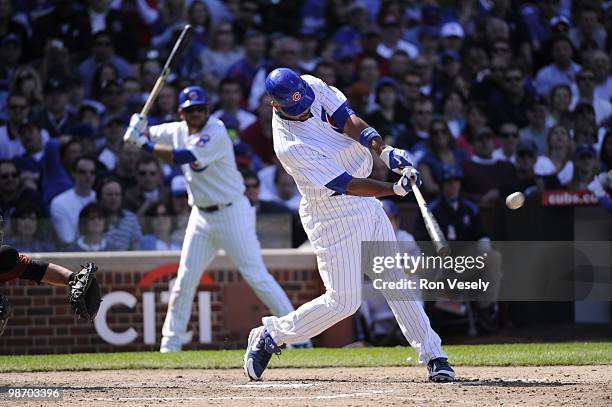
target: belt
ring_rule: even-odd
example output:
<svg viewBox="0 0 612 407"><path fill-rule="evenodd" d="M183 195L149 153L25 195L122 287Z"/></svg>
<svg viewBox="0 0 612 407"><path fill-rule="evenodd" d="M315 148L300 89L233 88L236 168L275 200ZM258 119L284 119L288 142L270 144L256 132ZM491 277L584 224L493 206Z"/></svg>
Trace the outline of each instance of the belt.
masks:
<svg viewBox="0 0 612 407"><path fill-rule="evenodd" d="M211 206L203 207L198 207L200 210L206 213L212 213L217 211L231 206L232 204L231 202L227 204L220 204Z"/></svg>

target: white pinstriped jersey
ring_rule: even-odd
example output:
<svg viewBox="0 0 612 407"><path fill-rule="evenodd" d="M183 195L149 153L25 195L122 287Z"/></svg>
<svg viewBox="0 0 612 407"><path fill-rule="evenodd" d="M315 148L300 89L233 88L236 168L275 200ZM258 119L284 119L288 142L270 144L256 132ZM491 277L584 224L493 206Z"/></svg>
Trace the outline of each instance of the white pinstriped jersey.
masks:
<svg viewBox="0 0 612 407"><path fill-rule="evenodd" d="M304 122L285 120L275 114L272 121L274 149L285 170L293 177L305 201L310 202L320 199L326 199L335 193L324 185L345 172L356 178L365 178L370 174L372 167L372 158L369 150L337 128L332 118L333 113L348 99L338 89L311 75L302 75L301 78L309 84L314 91L315 97L310 109L313 116Z"/></svg>
<svg viewBox="0 0 612 407"><path fill-rule="evenodd" d="M222 122L214 117L210 117L200 133L189 135L186 121L167 123L150 127L149 134L151 141L170 145L177 149L188 149L197 158L196 162L182 165L181 167L188 184L189 204L203 207L234 202L243 196L245 187L242 177L237 168L232 143Z"/></svg>

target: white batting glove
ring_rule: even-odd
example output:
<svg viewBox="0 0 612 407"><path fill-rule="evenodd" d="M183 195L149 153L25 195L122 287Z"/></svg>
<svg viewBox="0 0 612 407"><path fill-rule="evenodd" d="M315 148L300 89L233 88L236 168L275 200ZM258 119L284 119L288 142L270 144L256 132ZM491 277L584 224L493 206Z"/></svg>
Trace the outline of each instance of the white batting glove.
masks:
<svg viewBox="0 0 612 407"><path fill-rule="evenodd" d="M596 176L593 180L593 181L588 184L587 188L598 198L603 197L607 195L600 181L600 177Z"/></svg>
<svg viewBox="0 0 612 407"><path fill-rule="evenodd" d="M149 139L144 134L147 128L147 118L135 112L131 117L129 126L126 131L123 138L125 142L138 145L140 147L146 143Z"/></svg>
<svg viewBox="0 0 612 407"><path fill-rule="evenodd" d="M411 187L412 183L410 178L411 172L409 169L403 169L401 178L393 185L393 190L396 195L403 197L407 195L411 191Z"/></svg>
<svg viewBox="0 0 612 407"><path fill-rule="evenodd" d="M390 146L388 146L381 152L380 157L387 167L392 171L398 174L402 174L402 169L408 167L412 167L412 159L409 152L401 149L394 148Z"/></svg>

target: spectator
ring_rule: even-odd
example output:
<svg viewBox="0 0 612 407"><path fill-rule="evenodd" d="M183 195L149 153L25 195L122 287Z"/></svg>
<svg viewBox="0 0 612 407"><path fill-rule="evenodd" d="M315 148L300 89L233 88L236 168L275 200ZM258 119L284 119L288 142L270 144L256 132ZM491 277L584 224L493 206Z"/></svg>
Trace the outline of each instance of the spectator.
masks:
<svg viewBox="0 0 612 407"><path fill-rule="evenodd" d="M550 95L550 101L549 106L550 118L553 124L564 125L568 125L570 120L570 105L572 101L572 92L570 86L563 84L552 87Z"/></svg>
<svg viewBox="0 0 612 407"><path fill-rule="evenodd" d="M0 101L0 107L3 107L4 103L4 97L8 92L15 73L22 59L22 45L20 37L16 34L8 34L0 38L0 58L3 62L2 66L0 66L0 95L2 98Z"/></svg>
<svg viewBox="0 0 612 407"><path fill-rule="evenodd" d="M162 71L162 63L160 53L156 50L150 50L140 62L139 67L139 73L140 87L142 91L141 97L144 101L148 96L150 91L154 86Z"/></svg>
<svg viewBox="0 0 612 407"><path fill-rule="evenodd" d="M464 129L465 123L464 117L465 111L465 100L460 92L451 91L442 98L442 115L443 119L447 124L452 135L455 139L459 137Z"/></svg>
<svg viewBox="0 0 612 407"><path fill-rule="evenodd" d="M44 149L41 130L34 122L26 122L20 126L20 138L25 152L21 155L15 158L15 162L21 175L22 180L25 186L31 189L37 190L39 188L42 176L42 161L44 157Z"/></svg>
<svg viewBox="0 0 612 407"><path fill-rule="evenodd" d="M313 72L317 65L321 59L317 54L317 51L319 40L317 31L312 31L301 29L299 35L298 39L300 42L300 52L298 65L303 72Z"/></svg>
<svg viewBox="0 0 612 407"><path fill-rule="evenodd" d="M222 22L216 26L211 34L210 46L202 51L200 55L200 62L203 69L204 80L208 88L217 89L220 80L226 76L230 68L238 61L244 57L244 49L235 42L235 34L231 24Z"/></svg>
<svg viewBox="0 0 612 407"><path fill-rule="evenodd" d="M167 189L162 185L162 171L160 166L156 159L147 155L139 157L136 167L136 185L126 190L125 193L124 207L129 210L135 213L139 218L142 217L151 204L156 201L165 201L169 198Z"/></svg>
<svg viewBox="0 0 612 407"><path fill-rule="evenodd" d="M464 188L466 193L475 202L479 205L493 205L500 197L500 188L507 183L514 182L516 178L516 170L512 164L502 161L497 161L491 156L495 145L493 132L488 128L481 128L476 131L473 140L473 146L474 154L469 161L464 162L462 166L464 174Z"/></svg>
<svg viewBox="0 0 612 407"><path fill-rule="evenodd" d="M514 65L507 68L504 74L504 80L503 91L492 93L487 101L489 108L489 123L513 122L522 128L529 124L529 119L527 116L527 112L529 104L532 99L532 95L527 91L526 86L524 73L520 67ZM545 103L539 99L537 103Z"/></svg>
<svg viewBox="0 0 612 407"><path fill-rule="evenodd" d="M180 250L182 243L173 241L171 237L171 233L174 229L175 218L169 205L160 201L156 201L146 211L144 217L144 225L143 230L144 234L140 243L139 250Z"/></svg>
<svg viewBox="0 0 612 407"><path fill-rule="evenodd" d="M574 164L574 170L571 179L567 185L567 189L571 191L580 191L587 190L588 186L599 172L599 165L595 149L589 145L581 144L576 146L576 148L573 162Z"/></svg>
<svg viewBox="0 0 612 407"><path fill-rule="evenodd" d="M138 219L134 213L122 208L123 200L123 190L119 180L112 178L104 178L97 188L98 202L103 209L106 215L106 229L104 236L112 249L121 251L134 250L139 247L142 234Z"/></svg>
<svg viewBox="0 0 612 407"><path fill-rule="evenodd" d="M492 156L495 160L509 162L516 165L516 157L515 155L517 147L519 143L519 128L513 123L503 123L499 128L498 134L499 136L501 146L493 151Z"/></svg>
<svg viewBox="0 0 612 407"><path fill-rule="evenodd" d="M36 190L26 188L20 178L20 174L14 161L6 160L0 160L0 214L6 222L9 222L12 214L17 206L25 202L30 202L42 209L42 204L40 196Z"/></svg>
<svg viewBox="0 0 612 407"><path fill-rule="evenodd" d="M485 114L486 105L476 102L471 102L468 106L466 112L466 125L463 132L457 140L457 147L466 151L470 157L473 153L472 142L476 130L488 126L487 118Z"/></svg>
<svg viewBox="0 0 612 407"><path fill-rule="evenodd" d="M502 275L501 268L501 255L491 248L491 242L483 226L478 207L471 201L465 198L462 193L462 184L464 180L464 175L460 167L456 165L449 165L444 167L440 181L442 193L440 197L430 203L429 208L437 220L441 230L448 241L469 242L475 242L472 246L461 245L459 254L455 249L453 255L470 255L487 253L486 268L479 274L491 283L493 293L497 292ZM497 324L492 320L493 306L490 301L482 301L477 304L475 308L477 319L482 328L489 331L497 330ZM422 217L417 216L414 228L414 236L417 241L425 241L429 239Z"/></svg>
<svg viewBox="0 0 612 407"><path fill-rule="evenodd" d="M274 182L276 190L276 201L284 205L296 213L299 209L301 198L301 196L297 189L294 179L281 167L279 167L275 174Z"/></svg>
<svg viewBox="0 0 612 407"><path fill-rule="evenodd" d="M91 55L80 64L78 70L82 80L84 81L86 91L86 95L91 96L95 89L93 85L94 74L96 70L100 65L110 63L115 67L120 78L125 78L133 75L133 71L129 63L123 58L115 53L114 45L112 34L108 31L103 30L95 33L92 37Z"/></svg>
<svg viewBox="0 0 612 407"><path fill-rule="evenodd" d="M476 74L472 85L470 98L482 102L486 103L494 98L498 98L497 94L503 94L506 86L505 75L510 63L508 58L496 55L492 57L488 68L483 70Z"/></svg>
<svg viewBox="0 0 612 407"><path fill-rule="evenodd" d="M573 61L574 51L570 40L567 37L559 36L553 39L550 44L552 63L541 68L537 73L536 80L538 93L542 95L547 95L554 86L561 84L573 85L575 75L580 71L581 67Z"/></svg>
<svg viewBox="0 0 612 407"><path fill-rule="evenodd" d="M110 174L118 179L122 185L124 192L138 184L136 180L137 165L140 155L140 149L135 145L128 143L124 143L119 146L118 159L116 167Z"/></svg>
<svg viewBox="0 0 612 407"><path fill-rule="evenodd" d="M433 100L436 111L441 111L441 101L444 95L452 90L455 90L463 93L464 89L466 90L465 94L467 95L466 85L461 77L459 76L461 68L461 62L460 55L454 51L445 51L440 57L440 65L436 70L432 82L432 86L430 96Z"/></svg>
<svg viewBox="0 0 612 407"><path fill-rule="evenodd" d="M258 119L242 132L240 137L242 141L250 145L253 150L261 159L266 164L273 164L275 157L273 146L271 121L273 112L270 96L266 93L261 97L259 106L255 112Z"/></svg>
<svg viewBox="0 0 612 407"><path fill-rule="evenodd" d="M191 209L188 203L188 191L186 179L183 175L175 175L171 181L171 197L170 201L171 207L171 211L175 217L175 229L172 231L171 240L182 244L185 234L191 210Z"/></svg>
<svg viewBox="0 0 612 407"><path fill-rule="evenodd" d="M41 239L42 236L48 236L41 232L42 227L41 222L43 219L40 207L33 203L26 201L17 206L12 216L11 225L11 231L10 236L6 243L21 252L50 252L55 250L54 245L48 239Z"/></svg>
<svg viewBox="0 0 612 407"><path fill-rule="evenodd" d="M583 68L576 76L576 81L578 93L574 95L570 108L573 110L578 103L588 103L592 105L595 113L595 119L598 125L609 118L612 114L612 104L607 100L598 98L594 95L595 87L595 73L589 68Z"/></svg>
<svg viewBox="0 0 612 407"><path fill-rule="evenodd" d="M76 240L80 218L80 212L86 205L95 201L96 197L96 192L92 189L96 178L96 165L95 160L89 157L83 156L76 159L72 167L72 177L74 181L74 187L58 195L51 201L50 210L51 219L57 235L60 241L65 244L70 244Z"/></svg>
<svg viewBox="0 0 612 407"><path fill-rule="evenodd" d="M464 37L464 31L460 24L456 22L447 22L442 26L440 31L441 43L441 47L442 51L453 51L457 53L461 51Z"/></svg>
<svg viewBox="0 0 612 407"><path fill-rule="evenodd" d="M404 80L405 76L409 69L410 63L410 59L408 55L405 51L401 50L396 50L392 55L389 61L389 77L394 80L398 84Z"/></svg>
<svg viewBox="0 0 612 407"><path fill-rule="evenodd" d="M51 78L68 78L78 76L78 71L74 65L69 52L63 41L55 38L48 38L45 45L43 58L38 61L34 61L32 65L41 75L41 79L42 83L48 83Z"/></svg>
<svg viewBox="0 0 612 407"><path fill-rule="evenodd" d="M124 89L122 80L118 79L118 80L103 81L101 85L101 101L104 106L106 116L118 116L122 117L124 123L128 123L128 114Z"/></svg>
<svg viewBox="0 0 612 407"><path fill-rule="evenodd" d="M570 31L569 36L575 48L581 49L586 40L594 40L598 49L604 49L606 44L607 34L605 28L598 22L598 11L596 8L592 7L588 5L581 5L577 12L575 20L577 24Z"/></svg>
<svg viewBox="0 0 612 407"><path fill-rule="evenodd" d="M80 211L78 217L78 228L79 236L73 244L69 245L69 251L82 252L94 252L107 251L111 250L110 244L104 236L104 232L106 228L105 214L104 209L98 204L93 202L84 206Z"/></svg>
<svg viewBox="0 0 612 407"><path fill-rule="evenodd" d="M409 129L407 133L401 137L393 141L393 144L398 148L414 151L415 149L424 148L427 141L429 128L433 115L433 105L430 99L424 97L420 97L410 115Z"/></svg>
<svg viewBox="0 0 612 407"><path fill-rule="evenodd" d="M10 94L8 98L6 107L8 111L8 118L7 123L0 126L0 160L9 159L22 155L25 151L21 141L20 134L21 125L27 121L30 111L30 106L26 97L20 94ZM47 131L42 134L42 138L43 145L49 139Z"/></svg>
<svg viewBox="0 0 612 407"><path fill-rule="evenodd" d="M92 36L101 31L107 31L112 37L114 47L119 55L131 62L135 62L136 55L133 48L138 42L133 22L129 21L126 16L122 11L110 8L110 2L103 0L88 0L88 7L86 15L88 16L88 31Z"/></svg>
<svg viewBox="0 0 612 407"><path fill-rule="evenodd" d="M234 79L240 84L242 91L242 95L245 100L249 100L250 93L253 81L258 70L269 62L265 60L266 50L266 36L260 31L253 30L246 33L244 40L244 48L245 52L244 57L236 62L228 71L227 77Z"/></svg>
<svg viewBox="0 0 612 407"><path fill-rule="evenodd" d="M34 110L43 103L44 99L43 94L43 85L40 76L37 71L28 65L21 65L15 72L11 86L10 91L11 94L16 93L21 94L26 97L27 102Z"/></svg>
<svg viewBox="0 0 612 407"><path fill-rule="evenodd" d="M404 50L412 60L417 57L419 53L417 47L401 39L401 35L400 20L395 15L389 14L382 18L381 25L381 32L382 36L381 41L378 45L377 50L377 54L382 58L389 60L395 50Z"/></svg>
<svg viewBox="0 0 612 407"><path fill-rule="evenodd" d="M160 9L157 20L155 22L152 26L152 30L153 36L151 41L152 46L162 49L167 48L176 32L181 30L187 24L188 18L188 6L185 1L175 0L169 0L160 4Z"/></svg>
<svg viewBox="0 0 612 407"><path fill-rule="evenodd" d="M267 200L262 200L259 198L260 194L260 181L256 173L248 169L242 169L240 170L244 180L245 188L245 195L251 204L255 209L257 215L276 214L286 214L291 216L292 228L292 247L298 247L307 239L298 215L284 204L275 201Z"/></svg>
<svg viewBox="0 0 612 407"><path fill-rule="evenodd" d="M336 77L337 77L333 65L325 61L321 61L317 63L312 75L322 79L326 83L331 86L336 86L337 82Z"/></svg>
<svg viewBox="0 0 612 407"><path fill-rule="evenodd" d="M167 84L162 87L157 98L152 112L149 118L149 123L152 125L171 122L175 121L179 121L178 114L177 115L178 108L177 103L178 97L176 89L174 86Z"/></svg>
<svg viewBox="0 0 612 407"><path fill-rule="evenodd" d="M101 101L102 95L102 84L110 81L114 81L119 79L119 74L117 69L113 63L109 62L105 62L98 65L95 70L92 78L91 89L89 96L93 99L97 101Z"/></svg>
<svg viewBox="0 0 612 407"><path fill-rule="evenodd" d="M335 48L333 56L334 56L334 67L336 74L336 81L335 85L341 89L345 89L354 83L356 79L355 70L355 64L356 58L359 53L359 48L344 45L340 45Z"/></svg>
<svg viewBox="0 0 612 407"><path fill-rule="evenodd" d="M366 111L369 115L376 107L375 98L375 90L376 84L380 77L380 73L378 65L375 59L370 57L367 57L362 59L357 72L358 78L358 82L364 83L368 88L369 93Z"/></svg>
<svg viewBox="0 0 612 407"><path fill-rule="evenodd" d="M405 110L409 112L413 110L417 103L421 95L420 89L422 85L421 78L415 71L411 70L404 75L403 80L399 82L401 89L401 101Z"/></svg>
<svg viewBox="0 0 612 407"><path fill-rule="evenodd" d="M601 50L593 50L584 54L585 65L592 69L595 75L595 85L594 97L609 101L612 100L612 75L610 75L610 60L608 55Z"/></svg>
<svg viewBox="0 0 612 407"><path fill-rule="evenodd" d="M367 122L376 129L387 144L391 145L394 140L408 138L408 129L407 124L403 121L408 117L408 113L399 102L398 86L394 79L387 77L383 77L378 82L375 90L377 107L372 114L367 117Z"/></svg>
<svg viewBox="0 0 612 407"><path fill-rule="evenodd" d="M83 17L83 9L81 5L72 1L54 0L51 11L34 19L32 23L32 34L30 44L30 53L32 58L42 57L46 39L53 38L61 40L68 48L71 54L76 55L78 59L84 56L84 52L83 44L89 44L89 30L87 26L87 22Z"/></svg>
<svg viewBox="0 0 612 407"><path fill-rule="evenodd" d="M397 241L404 242L414 242L408 246L411 249L409 253L410 255L418 257L422 253L417 244L412 234L407 231L400 228L401 220L401 213L398 206L390 199L382 199L381 202L384 210L387 215L396 235Z"/></svg>
<svg viewBox="0 0 612 407"><path fill-rule="evenodd" d="M102 132L104 139L104 146L98 155L98 160L105 166L108 171L114 171L117 166L119 152L123 141L123 135L125 131L125 127L123 123L123 119L119 116L106 116L104 122Z"/></svg>
<svg viewBox="0 0 612 407"><path fill-rule="evenodd" d="M546 150L546 139L548 131L550 127L547 122L548 111L547 108L547 100L543 97L535 94L529 101L527 105L526 115L528 120L528 125L520 130L520 135L521 139L529 139L534 141L538 147L538 154L544 154Z"/></svg>
<svg viewBox="0 0 612 407"><path fill-rule="evenodd" d="M511 183L506 186L502 196L506 196L514 192L519 191L528 196L541 190L544 187L535 173L535 165L537 158L537 145L531 140L520 140L516 148L515 160L517 171L516 183Z"/></svg>
<svg viewBox="0 0 612 407"><path fill-rule="evenodd" d="M73 181L70 176L71 168L73 167L75 160L83 155L83 148L80 140L75 139L68 137L50 140L45 146L44 153L41 161L42 165L42 181L43 200L47 208L52 199L61 193L69 189L73 186Z"/></svg>
<svg viewBox="0 0 612 407"><path fill-rule="evenodd" d="M467 155L464 150L455 148L454 140L446 123L440 119L432 119L429 130L429 138L427 142L427 148L424 153L423 157L419 162L418 167L421 173L424 191L427 195L432 196L438 195L440 191L440 187L437 181L441 179L444 166L452 164L460 165L467 159Z"/></svg>
<svg viewBox="0 0 612 407"><path fill-rule="evenodd" d="M573 172L573 164L571 160L573 149L568 131L565 127L557 125L552 127L548 132L547 141L547 154L539 157L535 166L535 173L539 176L556 176L561 185L565 185L571 180Z"/></svg>
<svg viewBox="0 0 612 407"><path fill-rule="evenodd" d="M68 110L68 90L67 85L62 78L50 78L46 86L45 93L45 108L38 113L34 119L37 123L39 127L44 128L48 132L51 137L58 137L61 135L66 134L68 129L76 123L76 115Z"/></svg>
<svg viewBox="0 0 612 407"><path fill-rule="evenodd" d="M589 182L588 188L598 200L601 206L608 211L608 213L612 214L612 199L609 195L609 191L612 191L612 170L608 172L603 172L594 177L593 181Z"/></svg>
<svg viewBox="0 0 612 407"><path fill-rule="evenodd" d="M220 118L225 115L233 116L239 122L239 131L241 132L254 123L257 119L255 115L241 108L240 103L242 99L242 93L240 85L238 82L232 79L223 79L219 85L219 109L210 115L216 118Z"/></svg>

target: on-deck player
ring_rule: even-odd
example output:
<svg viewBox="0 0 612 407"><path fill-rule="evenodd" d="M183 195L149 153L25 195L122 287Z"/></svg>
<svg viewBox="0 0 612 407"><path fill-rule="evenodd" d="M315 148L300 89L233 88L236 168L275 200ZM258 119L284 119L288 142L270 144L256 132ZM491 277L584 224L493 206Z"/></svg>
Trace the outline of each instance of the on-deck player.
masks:
<svg viewBox="0 0 612 407"><path fill-rule="evenodd" d="M222 122L209 116L208 107L209 99L207 93L199 86L190 86L181 91L179 98L179 113L181 121L150 127L146 138L147 120L138 114L133 115L123 140L136 144L166 162L180 164L188 184L189 203L192 207L181 255L177 278L171 292L167 313L162 332L161 352L177 352L188 339L186 330L196 289L202 273L214 258L218 249L222 247L239 269L244 278L274 315L284 315L293 311L293 307L283 290L267 270L263 262L260 245L255 230L255 210L244 195L244 182L236 166L232 143Z"/></svg>
<svg viewBox="0 0 612 407"><path fill-rule="evenodd" d="M251 331L244 359L245 374L252 380L260 379L273 353L280 353L279 346L309 339L356 312L361 303L361 241L396 241L394 231L377 197L395 195L406 196L410 189L409 182L419 182L419 174L409 161L407 152L386 145L378 133L354 113L346 103L347 98L337 89L310 75L300 76L288 68L277 68L266 77L265 86L273 101L274 113L272 121L274 149L285 170L294 178L303 197L300 206L301 221L317 256L319 271L326 288L325 293L286 315L262 318L263 325ZM384 294L406 339L419 352L419 362L427 364L430 379L434 381L453 381L454 373L441 346L441 340L433 330L422 306L403 291L385 289ZM389 169L403 175L396 184L367 179L372 169L372 158L368 146L375 150ZM396 269L387 278L397 282L406 275Z"/></svg>

